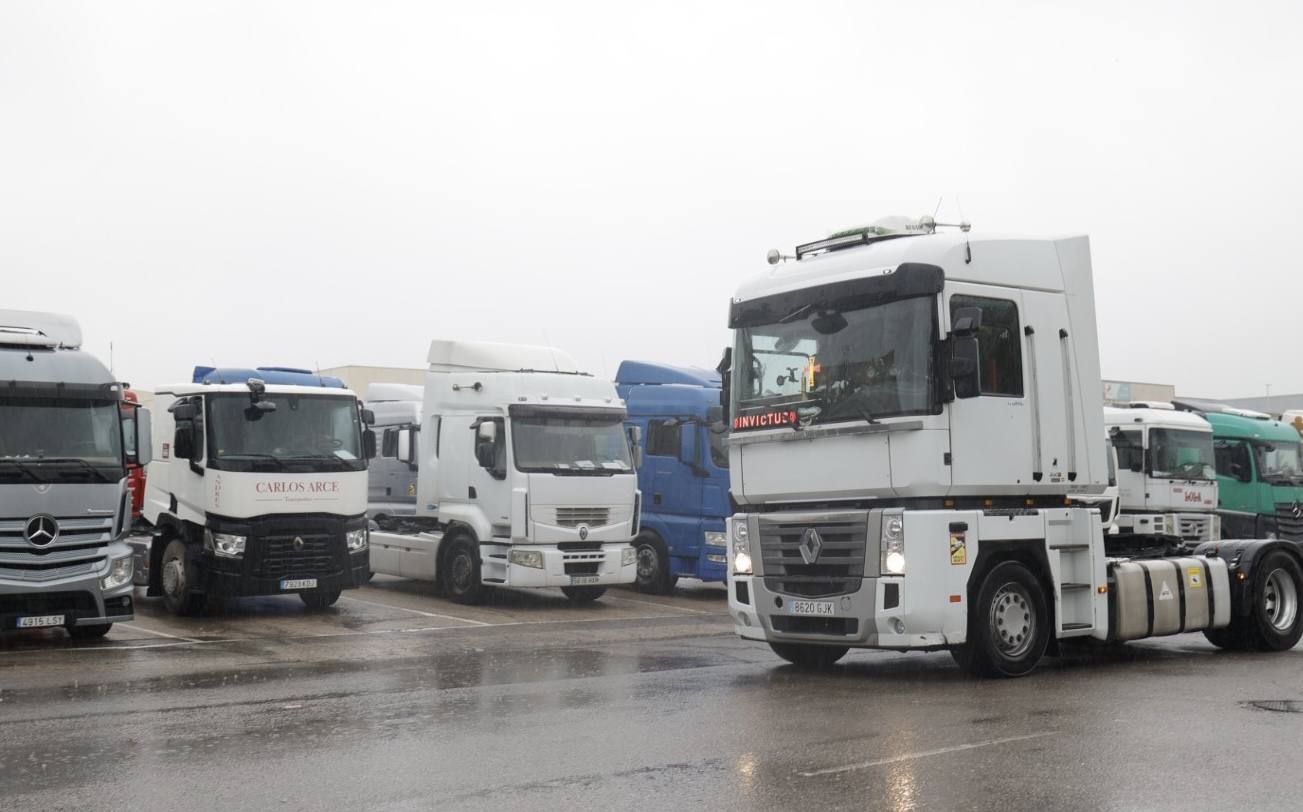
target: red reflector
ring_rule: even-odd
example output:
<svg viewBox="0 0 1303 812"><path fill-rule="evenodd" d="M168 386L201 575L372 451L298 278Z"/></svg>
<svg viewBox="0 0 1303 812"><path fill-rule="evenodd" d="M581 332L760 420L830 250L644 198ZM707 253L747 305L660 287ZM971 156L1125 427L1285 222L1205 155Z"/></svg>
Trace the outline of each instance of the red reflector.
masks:
<svg viewBox="0 0 1303 812"><path fill-rule="evenodd" d="M962 596L957 594L948 596L951 603L958 603L962 602Z"/></svg>

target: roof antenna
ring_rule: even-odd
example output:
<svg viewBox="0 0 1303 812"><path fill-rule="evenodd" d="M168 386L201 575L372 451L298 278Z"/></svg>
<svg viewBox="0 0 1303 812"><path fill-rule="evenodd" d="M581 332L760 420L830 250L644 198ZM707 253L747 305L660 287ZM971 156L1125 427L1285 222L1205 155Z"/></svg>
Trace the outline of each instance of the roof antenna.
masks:
<svg viewBox="0 0 1303 812"><path fill-rule="evenodd" d="M939 197L938 202L934 210L933 217L934 221L939 212L942 204L943 197Z"/></svg>

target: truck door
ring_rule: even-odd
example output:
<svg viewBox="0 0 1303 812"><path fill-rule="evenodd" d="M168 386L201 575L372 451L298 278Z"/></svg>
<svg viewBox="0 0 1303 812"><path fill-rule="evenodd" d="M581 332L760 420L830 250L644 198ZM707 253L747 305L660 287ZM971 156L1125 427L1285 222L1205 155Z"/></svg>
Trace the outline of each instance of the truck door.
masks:
<svg viewBox="0 0 1303 812"><path fill-rule="evenodd" d="M471 436L473 452L467 461L466 492L460 496L469 504L478 507L486 521L496 528L503 528L503 533L509 536L511 521L511 496L508 481L510 461L508 432L503 417L483 416L472 422ZM483 442L479 438L478 427L486 423L496 426L492 443Z"/></svg>
<svg viewBox="0 0 1303 812"><path fill-rule="evenodd" d="M1118 462L1117 480L1119 489L1120 506L1130 510L1144 508L1147 493L1144 470L1143 431L1138 427L1134 429L1123 429L1112 433L1112 443L1117 452Z"/></svg>
<svg viewBox="0 0 1303 812"><path fill-rule="evenodd" d="M649 417L646 434L644 468L650 487L650 494L643 494L651 513L678 514L683 513L686 494L681 492L683 475L691 476L680 459L683 442L683 425L677 418L661 416Z"/></svg>
<svg viewBox="0 0 1303 812"><path fill-rule="evenodd" d="M373 505L389 501L390 493L390 482L396 445L397 430L392 427L384 429L381 435L380 450L378 455L370 462L368 477L368 502Z"/></svg>
<svg viewBox="0 0 1303 812"><path fill-rule="evenodd" d="M950 405L952 486L954 492L968 494L1007 492L1009 482L1033 484L1033 461L1032 408L1030 403L1023 334L1022 292L1014 290L956 283L947 286L944 324L952 325L956 309L979 307L982 311L982 323L976 334L979 350L979 383L977 396L954 400Z"/></svg>

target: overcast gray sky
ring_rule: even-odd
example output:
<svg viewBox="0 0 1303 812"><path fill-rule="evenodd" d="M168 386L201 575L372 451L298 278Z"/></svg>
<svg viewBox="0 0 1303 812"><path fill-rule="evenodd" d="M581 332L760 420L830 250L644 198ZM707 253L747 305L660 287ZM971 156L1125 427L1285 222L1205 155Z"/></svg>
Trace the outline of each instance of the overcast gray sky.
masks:
<svg viewBox="0 0 1303 812"><path fill-rule="evenodd" d="M89 348L106 357L112 339L119 376L143 386L186 379L195 363L420 366L434 336L556 344L607 375L626 356L713 367L726 340L727 299L741 279L764 268L764 253L886 215L963 214L981 231L1091 234L1105 376L1176 384L1184 394L1231 396L1303 390L1303 365L1298 360L1302 262L1293 247L1303 219L1302 3L851 3L787 2L598 3L42 2L0 4L0 270L6 307L61 310L80 318Z"/></svg>

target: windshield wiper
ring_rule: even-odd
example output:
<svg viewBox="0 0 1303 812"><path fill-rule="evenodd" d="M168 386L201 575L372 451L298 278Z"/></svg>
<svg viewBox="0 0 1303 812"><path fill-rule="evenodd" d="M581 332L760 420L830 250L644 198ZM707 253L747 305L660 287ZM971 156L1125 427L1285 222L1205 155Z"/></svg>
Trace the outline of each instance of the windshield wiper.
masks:
<svg viewBox="0 0 1303 812"><path fill-rule="evenodd" d="M825 422L831 419L847 416L847 411L862 418L871 425L877 424L879 422L869 409L860 400L864 390L858 387L852 394L832 406L824 413L815 417L814 420L818 422Z"/></svg>
<svg viewBox="0 0 1303 812"><path fill-rule="evenodd" d="M274 455L262 453L250 452L241 452L232 454L223 454L218 459L224 461L247 459L251 461L269 461L275 463L280 470L286 470L286 465L282 459Z"/></svg>
<svg viewBox="0 0 1303 812"><path fill-rule="evenodd" d="M306 455L297 455L281 458L277 458L287 462L328 461L336 463L347 468L352 461L337 456L333 454L308 454Z"/></svg>
<svg viewBox="0 0 1303 812"><path fill-rule="evenodd" d="M99 468L83 459L72 457L41 457L36 460L41 463L52 463L56 464L73 463L77 464L94 475L102 481L109 482L114 481Z"/></svg>
<svg viewBox="0 0 1303 812"><path fill-rule="evenodd" d="M41 482L47 482L50 480L38 475L37 471L19 459L11 458L0 459L0 464L6 464L14 466L20 471L26 474L34 480Z"/></svg>

